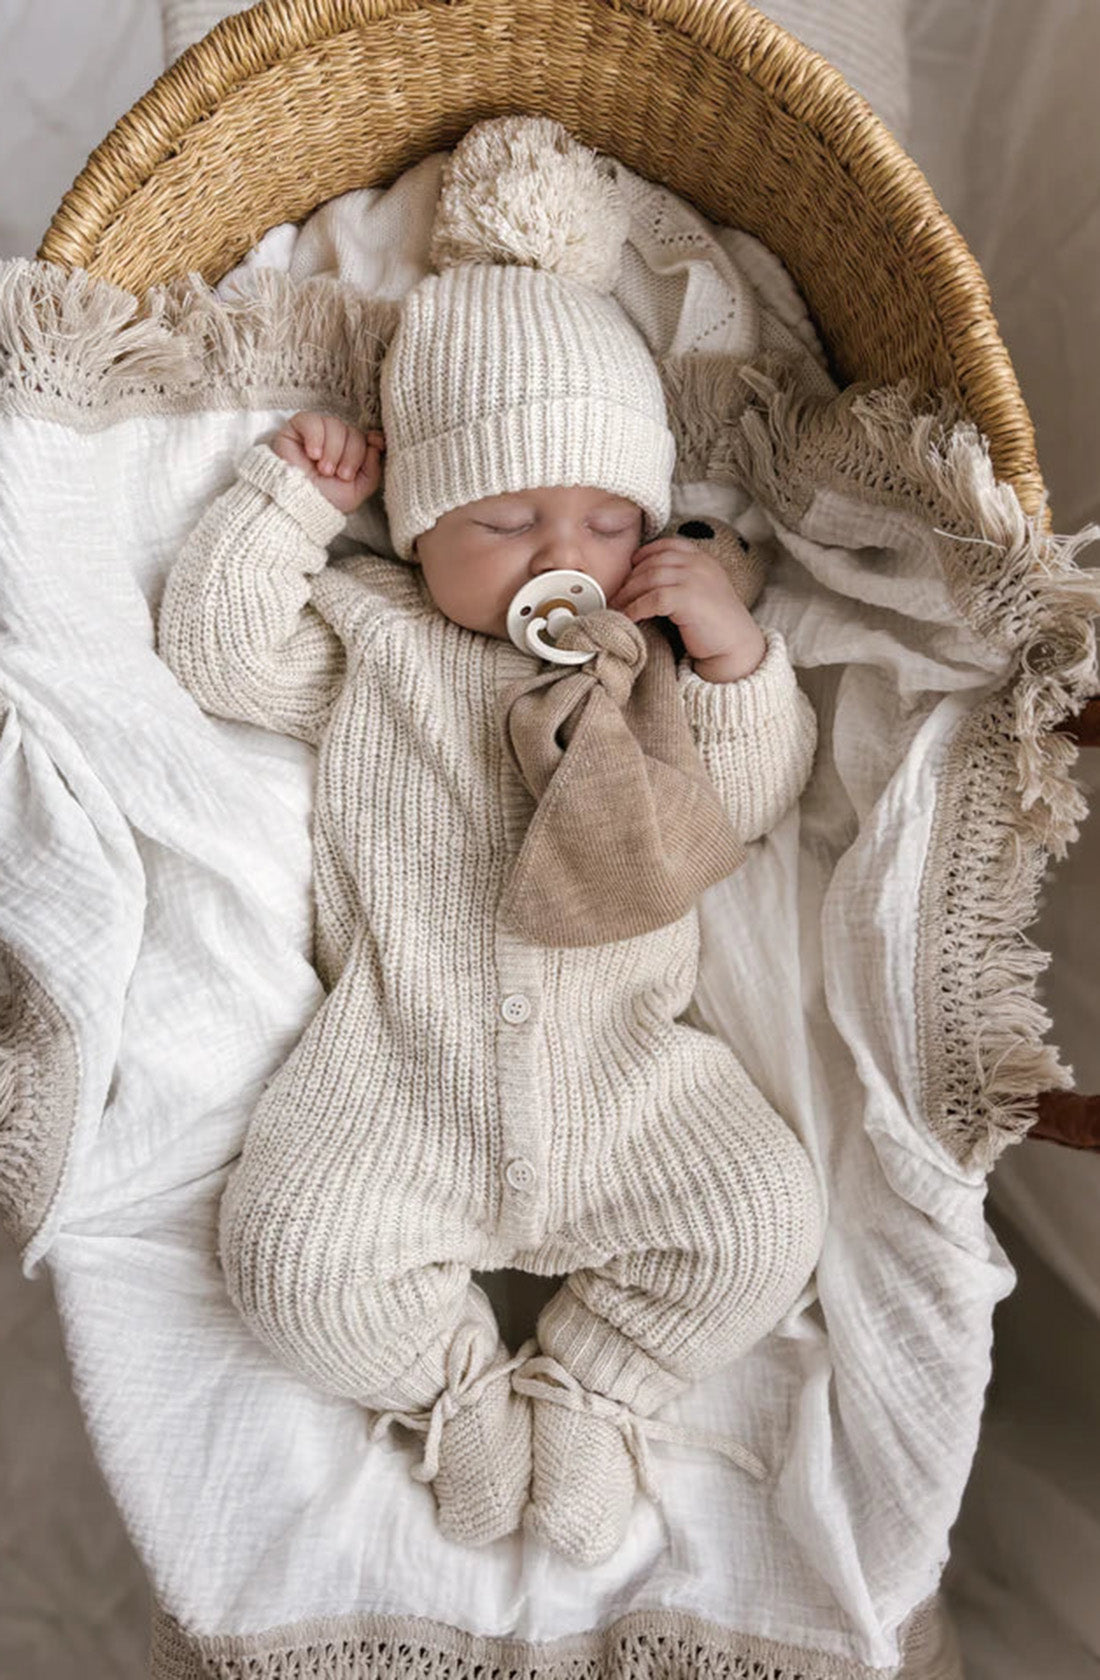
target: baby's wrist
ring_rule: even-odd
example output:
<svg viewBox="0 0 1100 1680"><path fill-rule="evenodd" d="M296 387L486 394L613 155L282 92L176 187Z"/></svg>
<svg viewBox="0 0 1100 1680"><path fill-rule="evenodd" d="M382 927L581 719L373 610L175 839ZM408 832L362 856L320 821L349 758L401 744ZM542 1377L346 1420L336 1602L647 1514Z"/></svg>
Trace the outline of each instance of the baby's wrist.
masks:
<svg viewBox="0 0 1100 1680"><path fill-rule="evenodd" d="M238 476L267 497L293 519L310 539L323 548L344 529L345 515L326 498L315 490L307 475L280 457L268 445L256 444L247 451L238 465Z"/></svg>
<svg viewBox="0 0 1100 1680"><path fill-rule="evenodd" d="M702 680L714 683L725 683L737 681L752 674L762 662L767 650L767 643L759 627L753 624L754 635L746 635L727 651L721 654L692 660L693 670Z"/></svg>

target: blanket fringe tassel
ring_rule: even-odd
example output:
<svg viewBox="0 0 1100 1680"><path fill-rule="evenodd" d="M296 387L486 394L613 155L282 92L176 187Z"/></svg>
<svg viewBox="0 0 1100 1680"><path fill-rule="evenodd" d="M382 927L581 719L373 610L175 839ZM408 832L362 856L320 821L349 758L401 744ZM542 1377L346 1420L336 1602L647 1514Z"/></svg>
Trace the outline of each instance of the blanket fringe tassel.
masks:
<svg viewBox="0 0 1100 1680"><path fill-rule="evenodd" d="M986 440L946 395L922 393L912 382L878 390L854 385L830 400L804 388L796 364L775 359L768 365L696 372L703 405L695 417L696 433L718 438L716 415L725 404L728 425L709 457L711 471L749 488L782 524L794 529L821 484L912 512L933 530L946 587L971 632L1005 655L1005 683L963 726L941 780L935 836L921 898L940 922L935 931L922 916L926 957L922 994L928 1122L961 1164L983 1172L1036 1122L1038 1094L1074 1085L1054 1046L1041 1042L1053 1023L1036 994L1036 980L1052 959L1023 935L1040 909L1040 889L1051 860L1063 859L1089 809L1083 789L1071 776L1079 746L1058 728L1100 689L1095 623L1100 607L1100 570L1079 569L1077 555L1100 537L1095 523L1067 536L1048 531L1045 508L1029 518L1010 484L996 482Z"/></svg>

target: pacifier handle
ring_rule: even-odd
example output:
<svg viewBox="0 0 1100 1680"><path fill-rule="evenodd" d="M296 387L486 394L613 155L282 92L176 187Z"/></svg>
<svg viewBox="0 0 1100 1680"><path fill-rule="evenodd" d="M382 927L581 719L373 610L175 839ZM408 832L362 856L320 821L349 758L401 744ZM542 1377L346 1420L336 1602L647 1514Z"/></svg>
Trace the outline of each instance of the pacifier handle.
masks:
<svg viewBox="0 0 1100 1680"><path fill-rule="evenodd" d="M593 657L593 650L557 648L556 643L543 639L551 633L549 618L540 616L527 623L524 633L524 641L527 650L539 657L561 664L579 664L587 661ZM560 630L555 624L555 631L560 635Z"/></svg>
<svg viewBox="0 0 1100 1680"><path fill-rule="evenodd" d="M580 665L594 657L594 650L560 649L549 638L560 635L572 618L606 607L606 599L600 584L587 573L570 569L557 569L530 580L517 591L508 607L506 625L510 639L522 651L558 664Z"/></svg>

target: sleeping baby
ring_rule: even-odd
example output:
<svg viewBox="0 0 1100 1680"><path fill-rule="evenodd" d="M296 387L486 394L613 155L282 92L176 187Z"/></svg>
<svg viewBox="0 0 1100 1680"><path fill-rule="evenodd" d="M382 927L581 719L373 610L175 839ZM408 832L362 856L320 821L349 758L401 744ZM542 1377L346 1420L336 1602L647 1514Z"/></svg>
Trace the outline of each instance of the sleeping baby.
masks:
<svg viewBox="0 0 1100 1680"><path fill-rule="evenodd" d="M474 127L449 158L433 232L431 273L407 294L381 368L381 432L302 412L240 460L235 483L207 510L170 573L158 619L160 654L206 711L289 733L319 749L314 816L315 962L327 995L293 1051L262 1092L220 1207L219 1251L230 1296L258 1338L307 1381L427 1434L419 1479L431 1482L443 1534L475 1547L522 1528L582 1566L603 1561L620 1545L638 1487L631 1429L772 1331L808 1282L820 1248L824 1214L809 1157L721 1039L683 1022L698 976L700 887L723 877L796 800L811 770L817 727L777 631L762 632L715 557L667 527L674 455L658 371L640 336L610 293L627 224L614 178L555 122L509 117ZM509 637L508 608L525 584L565 570L594 581L606 603L560 639L577 663L541 662ZM527 1361L511 1356L475 1272L503 1268L566 1279L541 1312ZM361 552L329 565L326 547L381 484L395 560ZM608 710L553 710L579 683ZM656 619L670 620L684 647L676 659Z"/></svg>

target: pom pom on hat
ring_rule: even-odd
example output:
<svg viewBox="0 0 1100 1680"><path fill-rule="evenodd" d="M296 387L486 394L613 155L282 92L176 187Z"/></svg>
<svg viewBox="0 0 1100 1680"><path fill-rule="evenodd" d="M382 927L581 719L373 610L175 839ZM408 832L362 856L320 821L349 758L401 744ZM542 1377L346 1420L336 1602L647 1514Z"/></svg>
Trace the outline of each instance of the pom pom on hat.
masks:
<svg viewBox="0 0 1100 1680"><path fill-rule="evenodd" d="M544 270L585 283L602 293L610 292L618 277L630 214L609 162L573 139L561 124L549 118L507 116L476 124L456 146L444 170L431 241L430 261L438 271L466 263L513 264Z"/></svg>

